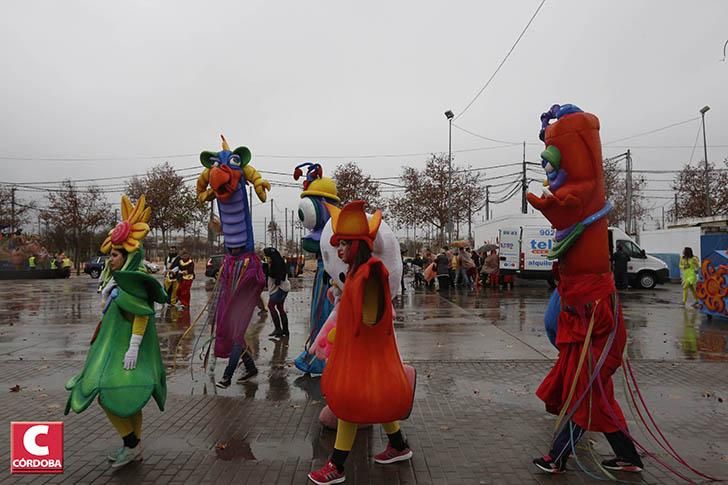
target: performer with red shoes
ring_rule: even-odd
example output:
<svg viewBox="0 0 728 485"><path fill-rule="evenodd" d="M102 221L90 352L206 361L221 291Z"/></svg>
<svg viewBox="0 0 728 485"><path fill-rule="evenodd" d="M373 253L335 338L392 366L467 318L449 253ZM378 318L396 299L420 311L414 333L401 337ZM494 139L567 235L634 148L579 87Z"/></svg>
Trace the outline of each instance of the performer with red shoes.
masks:
<svg viewBox="0 0 728 485"><path fill-rule="evenodd" d="M338 307L338 317L334 335L329 334L328 338L335 341L321 380L322 390L331 409L338 418L337 434L333 454L325 466L310 473L309 479L319 485L326 485L345 482L344 463L353 446L358 424L382 423L388 438L387 449L374 457L377 463L387 464L410 459L412 454L400 428L399 421L409 415L413 404L414 390L405 373L394 334L393 317L387 268L372 253L375 238L383 216L379 210L369 219L364 211L364 201L353 201L342 209L326 204L331 215L333 232L331 244L338 247L338 255L349 267L345 285Z"/></svg>

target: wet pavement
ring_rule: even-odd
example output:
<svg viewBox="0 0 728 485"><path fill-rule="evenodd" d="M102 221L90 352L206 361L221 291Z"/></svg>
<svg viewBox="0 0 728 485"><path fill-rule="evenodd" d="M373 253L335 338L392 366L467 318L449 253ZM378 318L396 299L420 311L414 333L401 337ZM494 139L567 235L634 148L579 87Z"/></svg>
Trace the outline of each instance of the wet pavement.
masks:
<svg viewBox="0 0 728 485"><path fill-rule="evenodd" d="M99 298L95 291L97 281L84 276L63 280L0 282L0 387L22 386L19 393L0 392L0 407L7 420L63 419L66 424L66 473L59 477L27 477L23 481L67 480L74 483L119 481L166 482L306 483L305 473L324 462L333 447L334 433L320 428L317 417L324 404L316 378L304 376L291 364L305 343L311 274L294 280L286 304L291 324L291 338L276 342L266 337L273 329L269 315L256 315L247 336L261 373L253 381L221 391L213 386L214 377L222 375L223 359L204 371L200 363L209 335L202 310L209 296L202 277L194 282L190 312L169 308L158 311L158 330L164 359L168 366L168 409L162 414L152 404L145 409L145 461L112 475L102 456L105 450L116 445L117 438L96 405L81 415L61 417L66 395L62 383L82 366L89 339L99 319ZM403 425L416 456L411 463L381 467L370 459L386 442L380 428L361 430L347 467L348 483L589 483L597 481L578 471L556 478L535 474L529 459L545 451L553 422L533 393L557 354L543 331L543 312L550 293L546 285L538 283L503 291L453 292L445 294L408 287L407 293L396 301L396 330L402 356L419 370L414 414ZM621 294L629 337L627 354L633 361L645 397L658 422L688 462L726 478L728 470L728 323L707 320L695 310L682 307L680 287L668 284L653 290L628 291ZM648 483L672 483L672 479L650 461L642 478ZM0 463L9 456L7 435L0 437ZM598 453L609 454L601 436L592 435ZM627 413L620 377L614 382ZM18 481L5 471L0 480ZM629 419L632 428L639 428L634 419Z"/></svg>

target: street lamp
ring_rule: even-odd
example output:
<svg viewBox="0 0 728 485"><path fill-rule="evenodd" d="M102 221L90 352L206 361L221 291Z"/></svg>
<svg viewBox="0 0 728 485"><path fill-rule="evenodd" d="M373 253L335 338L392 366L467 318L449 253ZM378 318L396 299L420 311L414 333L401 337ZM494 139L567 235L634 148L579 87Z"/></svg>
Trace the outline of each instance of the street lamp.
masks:
<svg viewBox="0 0 728 485"><path fill-rule="evenodd" d="M707 149L707 141L705 127L705 113L710 110L710 107L707 105L702 108L698 111L701 113L702 121L702 127L704 143L704 160L705 166L704 173L705 195L706 213L707 217L711 215L710 201L709 186L709 179Z"/></svg>
<svg viewBox="0 0 728 485"><path fill-rule="evenodd" d="M452 145L452 121L454 117L454 113L450 110L448 110L444 113L449 123L449 137L448 160L449 171L448 176L448 190L447 197L446 201L449 202L451 197L452 191L452 165L451 161ZM448 232L448 239L450 243L452 240L452 223L448 206L448 220L447 224Z"/></svg>

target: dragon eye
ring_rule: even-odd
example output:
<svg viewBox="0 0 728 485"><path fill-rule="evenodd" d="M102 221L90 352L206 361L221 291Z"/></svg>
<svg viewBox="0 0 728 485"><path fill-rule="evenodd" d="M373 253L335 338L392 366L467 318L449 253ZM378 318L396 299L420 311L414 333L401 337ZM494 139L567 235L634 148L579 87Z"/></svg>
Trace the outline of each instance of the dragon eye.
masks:
<svg viewBox="0 0 728 485"><path fill-rule="evenodd" d="M229 160L229 165L237 167L240 167L241 163L240 159L238 155L232 155Z"/></svg>
<svg viewBox="0 0 728 485"><path fill-rule="evenodd" d="M318 210L314 201L308 197L300 200L298 211L298 216L304 227L309 230L312 230L316 227L318 219Z"/></svg>

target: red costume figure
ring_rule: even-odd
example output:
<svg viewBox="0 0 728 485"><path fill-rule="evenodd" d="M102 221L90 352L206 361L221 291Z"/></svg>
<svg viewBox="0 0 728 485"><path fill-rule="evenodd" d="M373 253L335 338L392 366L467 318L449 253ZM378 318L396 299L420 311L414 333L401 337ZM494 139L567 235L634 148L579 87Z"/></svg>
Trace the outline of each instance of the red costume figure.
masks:
<svg viewBox="0 0 728 485"><path fill-rule="evenodd" d="M619 405L615 399L611 377L621 364L627 336L610 266L606 215L612 207L605 199L603 170L598 118L572 105L556 106L542 116L542 138L546 145L542 163L550 179L559 180L558 186L552 184L541 197L528 193L528 202L548 219L556 230L556 241L550 257L559 260L559 276L558 289L561 299L556 339L559 354L557 362L536 391L537 396L544 401L547 411L558 415L556 438L549 454L533 461L540 469L551 473L562 472L574 444L586 430L604 432L617 457L603 462L602 466L612 470L641 471L642 463L632 441L626 433L627 426Z"/></svg>
<svg viewBox="0 0 728 485"><path fill-rule="evenodd" d="M337 435L331 459L324 467L309 474L309 479L319 485L326 485L345 482L344 463L353 445L358 424L382 423L388 438L388 447L374 458L377 463L387 464L410 459L413 455L402 435L398 420L408 417L413 405L414 391L405 373L394 335L393 316L388 270L381 261L372 255L374 240L381 223L382 213L378 210L369 220L365 214L363 201L353 201L341 209L327 204L332 220L333 235L330 241L332 246L338 246L338 255L349 267L345 285L338 307L337 323L334 335L329 334L328 338L336 341L321 378L321 388L332 411L338 418Z"/></svg>

